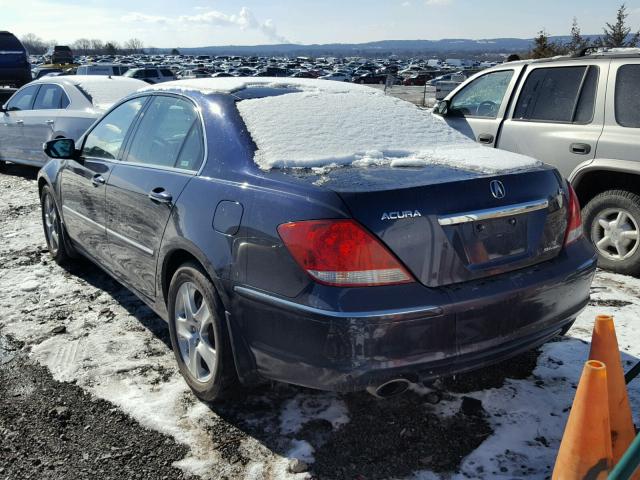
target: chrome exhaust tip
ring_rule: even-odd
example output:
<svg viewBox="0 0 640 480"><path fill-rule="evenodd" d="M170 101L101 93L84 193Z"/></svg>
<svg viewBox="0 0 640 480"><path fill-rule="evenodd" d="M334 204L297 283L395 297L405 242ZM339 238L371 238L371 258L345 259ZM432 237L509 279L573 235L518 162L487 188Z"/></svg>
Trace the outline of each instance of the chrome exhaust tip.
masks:
<svg viewBox="0 0 640 480"><path fill-rule="evenodd" d="M407 379L401 378L388 381L378 386L370 386L366 389L368 393L379 399L386 399L400 395L408 389L411 383Z"/></svg>

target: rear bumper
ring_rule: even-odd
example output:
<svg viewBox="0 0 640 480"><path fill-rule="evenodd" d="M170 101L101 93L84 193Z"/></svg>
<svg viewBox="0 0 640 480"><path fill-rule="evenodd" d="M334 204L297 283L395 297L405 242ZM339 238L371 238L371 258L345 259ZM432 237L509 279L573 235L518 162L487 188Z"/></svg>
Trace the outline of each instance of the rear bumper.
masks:
<svg viewBox="0 0 640 480"><path fill-rule="evenodd" d="M302 298L286 299L241 286L235 286L229 324L240 376L247 379L255 372L261 377L323 390L355 391L396 378L406 378L411 381L426 380L484 367L541 345L558 334L563 327L573 321L589 300L589 290L597 264L592 249L586 240L581 240L565 250L555 259L536 266L484 280L435 289L415 284L362 289L340 289L316 286Z"/></svg>

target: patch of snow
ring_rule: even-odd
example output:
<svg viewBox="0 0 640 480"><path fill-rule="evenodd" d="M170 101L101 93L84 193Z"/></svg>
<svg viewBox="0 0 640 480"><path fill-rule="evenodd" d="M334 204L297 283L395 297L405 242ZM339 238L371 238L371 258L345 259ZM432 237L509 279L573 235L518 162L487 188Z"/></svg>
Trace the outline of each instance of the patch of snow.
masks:
<svg viewBox="0 0 640 480"><path fill-rule="evenodd" d="M491 173L510 171L538 166L540 162L528 157L504 151L483 147L446 124L441 118L402 100L384 95L373 89L343 91L339 88L331 92L310 88L303 91L270 97L242 100L237 106L257 147L254 160L261 169L297 167L324 167L331 164L361 166L388 163L395 167L420 166L439 164L461 169Z"/></svg>
<svg viewBox="0 0 640 480"><path fill-rule="evenodd" d="M73 76L65 77L67 80L72 81L75 86L91 99L93 105L96 109L104 111L108 110L112 105L125 97L135 92L147 84L140 80L131 78L116 76L113 77L85 75L81 76Z"/></svg>

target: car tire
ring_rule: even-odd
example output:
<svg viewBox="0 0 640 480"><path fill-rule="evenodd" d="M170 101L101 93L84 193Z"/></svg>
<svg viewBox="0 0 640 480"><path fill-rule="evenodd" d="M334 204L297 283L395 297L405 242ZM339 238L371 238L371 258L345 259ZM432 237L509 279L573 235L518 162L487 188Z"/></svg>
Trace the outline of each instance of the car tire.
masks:
<svg viewBox="0 0 640 480"><path fill-rule="evenodd" d="M598 254L598 267L617 273L629 275L640 275L640 196L626 190L610 190L599 194L587 203L582 212L583 222L585 233L592 242Z"/></svg>
<svg viewBox="0 0 640 480"><path fill-rule="evenodd" d="M224 318L224 312L213 284L200 266L194 263L185 263L177 269L170 283L168 294L168 306L170 334L173 351L181 373L194 394L202 401L213 402L228 399L238 395L240 390L229 338Z"/></svg>
<svg viewBox="0 0 640 480"><path fill-rule="evenodd" d="M48 185L43 187L40 198L42 222L46 241L49 252L52 257L59 265L66 265L73 256L69 250L66 243L66 233L62 224L58 208L51 188Z"/></svg>

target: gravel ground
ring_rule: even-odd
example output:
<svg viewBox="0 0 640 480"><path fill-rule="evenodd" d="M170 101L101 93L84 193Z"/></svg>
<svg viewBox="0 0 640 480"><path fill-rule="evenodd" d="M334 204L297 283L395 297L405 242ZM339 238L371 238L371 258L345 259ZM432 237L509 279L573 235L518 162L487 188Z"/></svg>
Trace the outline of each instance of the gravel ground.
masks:
<svg viewBox="0 0 640 480"><path fill-rule="evenodd" d="M42 233L34 169L10 165L0 176L0 354L0 479L37 478L184 478L195 476L207 479L379 479L400 478L427 480L442 478L545 478L549 475L584 356L594 311L621 313L620 347L638 356L639 343L634 322L640 310L640 281L600 274L592 305L573 329L581 339L565 338L492 368L435 383L432 387L414 386L410 393L383 402L364 393L339 395L283 385L267 385L230 404L210 406L197 401L179 376L170 347L166 325L132 294L86 260L64 269L49 260ZM632 391L632 405L640 412L640 390ZM628 365L636 358L624 356Z"/></svg>

